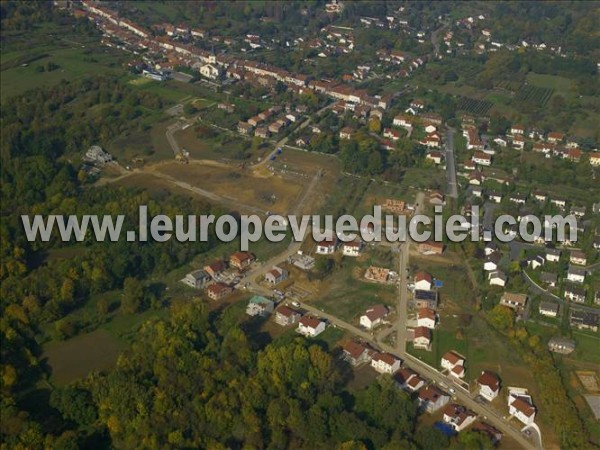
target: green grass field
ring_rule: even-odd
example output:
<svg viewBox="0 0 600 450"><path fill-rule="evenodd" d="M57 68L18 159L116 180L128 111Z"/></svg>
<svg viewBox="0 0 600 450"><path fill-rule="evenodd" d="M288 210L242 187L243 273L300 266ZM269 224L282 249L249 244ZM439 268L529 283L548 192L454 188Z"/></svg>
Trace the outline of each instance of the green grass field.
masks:
<svg viewBox="0 0 600 450"><path fill-rule="evenodd" d="M123 64L127 58L127 54L121 51L101 46L96 38L83 37L69 34L71 28L60 27L53 25L47 25L31 32L27 35L10 35L3 43L1 74L2 98L20 94L34 88L54 85L63 80L72 80L83 76L109 74L121 77L124 73ZM56 70L40 72L40 67L45 67L49 62L59 66Z"/></svg>

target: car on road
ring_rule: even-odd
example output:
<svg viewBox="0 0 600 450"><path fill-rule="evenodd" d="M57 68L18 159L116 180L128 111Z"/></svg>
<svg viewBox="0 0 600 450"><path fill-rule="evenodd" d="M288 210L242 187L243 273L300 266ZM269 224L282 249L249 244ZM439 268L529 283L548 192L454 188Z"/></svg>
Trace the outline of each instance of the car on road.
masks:
<svg viewBox="0 0 600 450"><path fill-rule="evenodd" d="M297 308L301 306L299 302L295 301L294 300L291 304L293 305L291 306L297 307Z"/></svg>

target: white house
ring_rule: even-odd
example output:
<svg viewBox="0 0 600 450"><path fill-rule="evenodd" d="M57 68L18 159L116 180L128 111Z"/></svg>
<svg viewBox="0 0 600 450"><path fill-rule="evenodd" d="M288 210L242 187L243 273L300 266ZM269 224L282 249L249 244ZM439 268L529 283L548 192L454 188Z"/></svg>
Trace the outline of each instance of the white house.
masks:
<svg viewBox="0 0 600 450"><path fill-rule="evenodd" d="M449 351L444 354L441 359L441 364L442 368L451 371L458 366L464 366L465 358L453 351Z"/></svg>
<svg viewBox="0 0 600 450"><path fill-rule="evenodd" d="M359 256L362 248L362 243L358 241L353 241L355 242L350 242L344 243L342 248L343 250L343 255L345 256L349 256L354 257Z"/></svg>
<svg viewBox="0 0 600 450"><path fill-rule="evenodd" d="M417 326L413 331L414 335L413 340L413 345L415 349L419 349L430 350L431 348L431 341L432 335L430 329L424 326Z"/></svg>
<svg viewBox="0 0 600 450"><path fill-rule="evenodd" d="M510 415L515 417L526 425L530 425L534 423L536 413L536 409L533 405L531 397L527 393L527 389L515 388L509 388L508 403Z"/></svg>
<svg viewBox="0 0 600 450"><path fill-rule="evenodd" d="M360 325L369 330L374 328L381 324L389 312L387 308L383 305L376 305L367 310L364 315L360 316Z"/></svg>
<svg viewBox="0 0 600 450"><path fill-rule="evenodd" d="M489 272L497 270L498 266L498 264L501 258L499 252L495 252L488 256L485 261L483 266L484 270Z"/></svg>
<svg viewBox="0 0 600 450"><path fill-rule="evenodd" d="M561 251L557 249L553 249L549 248L550 249L546 249L546 260L549 262L558 262L560 258L561 254Z"/></svg>
<svg viewBox="0 0 600 450"><path fill-rule="evenodd" d="M418 401L419 403L419 407L427 412L432 413L436 411L447 404L450 398L447 394L440 390L436 386L430 385L419 391Z"/></svg>
<svg viewBox="0 0 600 450"><path fill-rule="evenodd" d="M324 331L326 327L326 322L313 317L305 316L299 320L298 325L297 332L307 337L314 337L318 335Z"/></svg>
<svg viewBox="0 0 600 450"><path fill-rule="evenodd" d="M500 391L500 381L497 375L491 372L487 371L482 371L481 376L477 379L477 383L479 387L479 394L486 399L490 401L497 397Z"/></svg>
<svg viewBox="0 0 600 450"><path fill-rule="evenodd" d="M418 310L417 319L417 325L420 327L425 327L429 329L434 329L436 325L436 314L434 310L429 308L422 308Z"/></svg>
<svg viewBox="0 0 600 450"><path fill-rule="evenodd" d="M559 307L558 303L549 301L541 301L539 305L539 313L542 315L549 317L557 317L559 309Z"/></svg>
<svg viewBox="0 0 600 450"><path fill-rule="evenodd" d="M473 423L476 420L477 416L475 413L469 410L465 407L461 405L455 404L449 404L444 408L443 413L443 421L448 424L457 432L459 432L463 430Z"/></svg>
<svg viewBox="0 0 600 450"><path fill-rule="evenodd" d="M215 79L219 78L220 72L219 68L216 66L212 64L206 64L200 68L200 73L203 77L211 79Z"/></svg>
<svg viewBox="0 0 600 450"><path fill-rule="evenodd" d="M585 269L572 266L570 266L567 273L567 279L570 281L581 283L585 282L586 273Z"/></svg>
<svg viewBox="0 0 600 450"><path fill-rule="evenodd" d="M493 286L499 286L503 287L506 285L507 277L503 272L499 270L491 271L488 275L489 284Z"/></svg>
<svg viewBox="0 0 600 450"><path fill-rule="evenodd" d="M422 290L427 290L427 291L431 290L433 280L431 275L425 272L420 271L422 272L418 272L415 276L414 285L415 283L415 289Z"/></svg>
<svg viewBox="0 0 600 450"><path fill-rule="evenodd" d="M326 255L330 255L334 253L335 251L337 242L335 238L331 239L325 239L318 243L317 244L316 252L317 254Z"/></svg>
<svg viewBox="0 0 600 450"><path fill-rule="evenodd" d="M371 361L371 366L378 372L384 374L393 374L400 369L401 360L392 355L388 353L379 353L374 355Z"/></svg>

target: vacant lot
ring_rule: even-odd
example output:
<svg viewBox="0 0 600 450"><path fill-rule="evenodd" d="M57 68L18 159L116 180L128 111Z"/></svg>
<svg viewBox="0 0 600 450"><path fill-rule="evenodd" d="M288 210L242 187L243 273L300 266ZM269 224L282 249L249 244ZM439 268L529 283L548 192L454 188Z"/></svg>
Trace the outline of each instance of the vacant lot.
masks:
<svg viewBox="0 0 600 450"><path fill-rule="evenodd" d="M158 172L168 175L178 180L209 191L238 203L254 206L265 210L284 214L288 211L300 194L303 186L273 174L267 178L256 178L245 169L197 164L182 165L174 162L168 162L157 168Z"/></svg>
<svg viewBox="0 0 600 450"><path fill-rule="evenodd" d="M316 288L318 295L313 304L327 312L333 314L350 323L357 324L360 316L369 308L377 304L384 304L394 308L397 301L397 289L396 285L376 283L365 281L363 277L365 271L368 266L373 265L393 269L394 265L391 253L385 249L378 249L369 251L357 259L345 257L342 262L342 267L334 271L332 275L320 282Z"/></svg>
<svg viewBox="0 0 600 450"><path fill-rule="evenodd" d="M97 371L108 369L113 366L119 353L125 346L104 329L99 329L90 333L80 335L62 342L49 342L44 349L44 356L47 360L52 370L52 377L58 384L66 384L78 378L83 377L92 371Z"/></svg>

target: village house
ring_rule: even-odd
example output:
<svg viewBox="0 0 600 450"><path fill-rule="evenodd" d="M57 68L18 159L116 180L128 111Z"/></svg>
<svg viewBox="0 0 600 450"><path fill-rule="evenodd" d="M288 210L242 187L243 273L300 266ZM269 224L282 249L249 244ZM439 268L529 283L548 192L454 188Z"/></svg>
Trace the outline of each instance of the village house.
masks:
<svg viewBox="0 0 600 450"><path fill-rule="evenodd" d="M393 125L405 128L411 128L412 126L412 117L408 115L398 115L394 117L393 121Z"/></svg>
<svg viewBox="0 0 600 450"><path fill-rule="evenodd" d="M410 392L414 392L419 389L425 384L425 380L421 378L412 370L407 368L403 368L398 371L394 376L394 380L397 386L401 389L406 390Z"/></svg>
<svg viewBox="0 0 600 450"><path fill-rule="evenodd" d="M425 255L431 255L442 254L444 249L444 245L440 242L431 241L427 241L418 244L418 252Z"/></svg>
<svg viewBox="0 0 600 450"><path fill-rule="evenodd" d="M383 132L383 137L390 139L393 141L398 141L402 136L402 134L398 131L393 129L387 128L385 128Z"/></svg>
<svg viewBox="0 0 600 450"><path fill-rule="evenodd" d="M441 152L435 151L431 151L433 152L429 152L426 156L426 159L432 160L434 164L438 165L442 163L443 158L443 154Z"/></svg>
<svg viewBox="0 0 600 450"><path fill-rule="evenodd" d="M336 249L337 242L337 238L327 238L317 243L316 253L322 255L330 255L334 253Z"/></svg>
<svg viewBox="0 0 600 450"><path fill-rule="evenodd" d="M274 285L286 280L288 277L288 271L284 269L277 266L273 266L273 267L270 271L266 273L264 277L266 282Z"/></svg>
<svg viewBox="0 0 600 450"><path fill-rule="evenodd" d="M418 400L419 404L419 408L431 414L438 410L444 406L449 402L450 398L447 394L443 392L433 385L429 385L429 386L422 388L419 392Z"/></svg>
<svg viewBox="0 0 600 450"><path fill-rule="evenodd" d="M586 297L586 291L585 287L581 286L573 285L566 285L564 291L564 297L569 300L578 303L585 303Z"/></svg>
<svg viewBox="0 0 600 450"><path fill-rule="evenodd" d="M419 326L413 329L413 347L416 349L421 349L429 351L431 350L432 334L431 329L427 327L423 326Z"/></svg>
<svg viewBox="0 0 600 450"><path fill-rule="evenodd" d="M498 286L503 287L505 286L507 281L507 277L505 273L499 270L497 270L489 272L488 277L489 284L492 286Z"/></svg>
<svg viewBox="0 0 600 450"><path fill-rule="evenodd" d="M422 290L414 290L414 300L416 308L423 308L436 309L437 307L438 294L436 291Z"/></svg>
<svg viewBox="0 0 600 450"><path fill-rule="evenodd" d="M586 274L586 270L583 268L581 268L573 266L569 266L567 273L567 279L570 281L579 283L583 283L585 282Z"/></svg>
<svg viewBox="0 0 600 450"><path fill-rule="evenodd" d="M250 316L259 316L264 317L272 313L274 309L274 302L261 296L255 295L250 299L248 304L246 308L246 314Z"/></svg>
<svg viewBox="0 0 600 450"><path fill-rule="evenodd" d="M515 124L516 125L512 125L510 130L510 134L514 136L515 135L523 135L525 132L525 127L521 125Z"/></svg>
<svg viewBox="0 0 600 450"><path fill-rule="evenodd" d="M477 164L485 166L491 166L492 156L482 151L476 151L471 160Z"/></svg>
<svg viewBox="0 0 600 450"><path fill-rule="evenodd" d="M376 353L371 360L371 367L379 373L384 374L388 374L392 375L397 372L400 368L401 360L397 358L391 354L387 353Z"/></svg>
<svg viewBox="0 0 600 450"><path fill-rule="evenodd" d="M515 136L512 141L512 144L514 148L519 150L523 150L525 145L525 140L520 136Z"/></svg>
<svg viewBox="0 0 600 450"><path fill-rule="evenodd" d="M570 262L573 264L581 265L585 266L587 263L587 258L585 254L581 251L572 251L570 255Z"/></svg>
<svg viewBox="0 0 600 450"><path fill-rule="evenodd" d="M549 248L547 249L546 250L546 260L549 262L558 262L560 258L562 252L558 249Z"/></svg>
<svg viewBox="0 0 600 450"><path fill-rule="evenodd" d="M215 65L211 64L206 64L201 67L199 71L202 76L209 79L214 80L218 79L219 78L221 73L219 67Z"/></svg>
<svg viewBox="0 0 600 450"><path fill-rule="evenodd" d="M495 252L487 256L487 257L483 265L483 269L488 272L497 270L501 257L500 252Z"/></svg>
<svg viewBox="0 0 600 450"><path fill-rule="evenodd" d="M208 286L207 291L206 291L209 298L216 301L222 299L233 292L233 288L232 288L221 282L217 282L212 284Z"/></svg>
<svg viewBox="0 0 600 450"><path fill-rule="evenodd" d="M362 247L362 242L360 241L356 241L352 242L348 242L344 243L342 247L342 251L344 256L348 256L355 257L360 255Z"/></svg>
<svg viewBox="0 0 600 450"><path fill-rule="evenodd" d="M376 305L366 310L365 314L360 317L359 322L361 326L369 330L371 330L383 323L384 318L388 315L389 312L387 307L383 305Z"/></svg>
<svg viewBox="0 0 600 450"><path fill-rule="evenodd" d="M353 366L357 367L363 364L371 362L373 351L367 347L353 340L348 341L342 346L343 358L345 360Z"/></svg>
<svg viewBox="0 0 600 450"><path fill-rule="evenodd" d="M453 351L449 351L444 354L441 359L441 364L442 368L448 370L450 374L458 378L463 378L465 374L465 370L464 365L465 361L464 357Z"/></svg>
<svg viewBox="0 0 600 450"><path fill-rule="evenodd" d="M527 298L528 298L526 294L513 293L505 292L502 296L500 301L500 305L509 307L516 310L520 310L525 307L527 302Z"/></svg>
<svg viewBox="0 0 600 450"><path fill-rule="evenodd" d="M540 275L540 280L543 284L544 283L550 287L556 287L557 281L558 281L558 277L556 273L544 272L543 271Z"/></svg>
<svg viewBox="0 0 600 450"><path fill-rule="evenodd" d="M422 308L418 310L417 317L417 324L420 328L422 326L430 329L434 329L436 325L436 321L437 317L435 311L432 309L426 308Z"/></svg>
<svg viewBox="0 0 600 450"><path fill-rule="evenodd" d="M326 322L322 320L313 317L307 316L303 316L298 322L298 327L296 330L298 333L303 335L306 337L315 337L320 334L325 330L326 326Z"/></svg>
<svg viewBox="0 0 600 450"><path fill-rule="evenodd" d="M533 255L528 258L526 262L528 267L530 267L534 270L535 270L540 267L541 267L545 264L545 260L543 256L541 255Z"/></svg>
<svg viewBox="0 0 600 450"><path fill-rule="evenodd" d="M586 212L586 207L584 206L577 206L573 205L570 209L570 214L571 214L579 218L581 218L585 216Z"/></svg>
<svg viewBox="0 0 600 450"><path fill-rule="evenodd" d="M477 165L471 160L469 160L465 162L463 166L465 171L473 171L477 169Z"/></svg>
<svg viewBox="0 0 600 450"><path fill-rule="evenodd" d="M577 310L571 310L570 315L570 325L580 330L590 330L594 332L598 332L598 326L599 318L598 314L594 313Z"/></svg>
<svg viewBox="0 0 600 450"><path fill-rule="evenodd" d="M348 127L345 127L341 129L339 133L339 138L342 139L351 139L352 135L353 135L354 131L352 128Z"/></svg>
<svg viewBox="0 0 600 450"><path fill-rule="evenodd" d="M477 380L477 384L479 387L479 394L487 400L490 401L494 400L499 394L500 390L500 380L497 375L491 372L487 371L482 371L480 376Z"/></svg>
<svg viewBox="0 0 600 450"><path fill-rule="evenodd" d="M283 326L288 326L296 323L301 317L301 313L285 305L283 305L276 309L275 317L275 321L278 325Z"/></svg>
<svg viewBox="0 0 600 450"><path fill-rule="evenodd" d="M534 423L536 413L536 409L533 405L531 397L527 394L527 390L518 388L509 388L508 403L510 415L515 417L525 425L530 425Z"/></svg>
<svg viewBox="0 0 600 450"><path fill-rule="evenodd" d="M449 404L444 408L443 413L443 421L448 424L453 428L456 433L460 432L473 423L476 419L477 415L465 407L461 405L455 404Z"/></svg>
<svg viewBox="0 0 600 450"><path fill-rule="evenodd" d="M210 276L210 277L214 279L224 272L227 268L226 263L220 259L209 264L202 269Z"/></svg>
<svg viewBox="0 0 600 450"><path fill-rule="evenodd" d="M239 251L234 253L230 256L230 265L235 268L239 270L243 270L250 266L251 263L255 260L255 256L252 253L248 252Z"/></svg>
<svg viewBox="0 0 600 450"><path fill-rule="evenodd" d="M254 134L257 138L258 137L265 139L269 137L270 135L270 133L267 127L257 127Z"/></svg>
<svg viewBox="0 0 600 450"><path fill-rule="evenodd" d="M251 133L254 128L254 126L249 123L245 122L239 122L237 128L239 133L247 135Z"/></svg>
<svg viewBox="0 0 600 450"><path fill-rule="evenodd" d="M552 337L548 342L547 346L549 351L561 354L569 354L573 352L576 348L576 344L574 340L566 338L560 337Z"/></svg>
<svg viewBox="0 0 600 450"><path fill-rule="evenodd" d="M181 281L182 282L191 287L197 289L201 288L211 279L207 272L203 270L196 270L187 274Z"/></svg>
<svg viewBox="0 0 600 450"><path fill-rule="evenodd" d="M547 141L553 143L558 143L563 141L565 137L566 136L562 133L558 132L550 132L547 137Z"/></svg>
<svg viewBox="0 0 600 450"><path fill-rule="evenodd" d="M539 313L542 315L549 317L557 317L559 311L559 307L558 303L551 301L541 301L539 305Z"/></svg>
<svg viewBox="0 0 600 450"><path fill-rule="evenodd" d="M429 202L430 204L439 205L444 205L445 203L445 198L443 194L437 191L435 191L430 194L429 198Z"/></svg>
<svg viewBox="0 0 600 450"><path fill-rule="evenodd" d="M489 199L495 203L499 203L501 202L503 197L505 197L499 192L490 192L489 197Z"/></svg>
<svg viewBox="0 0 600 450"><path fill-rule="evenodd" d="M600 166L600 152L593 152L589 153L589 161L592 166Z"/></svg>
<svg viewBox="0 0 600 450"><path fill-rule="evenodd" d="M432 286L433 280L432 276L426 272L420 271L415 276L414 283L415 289L426 290L431 290Z"/></svg>

